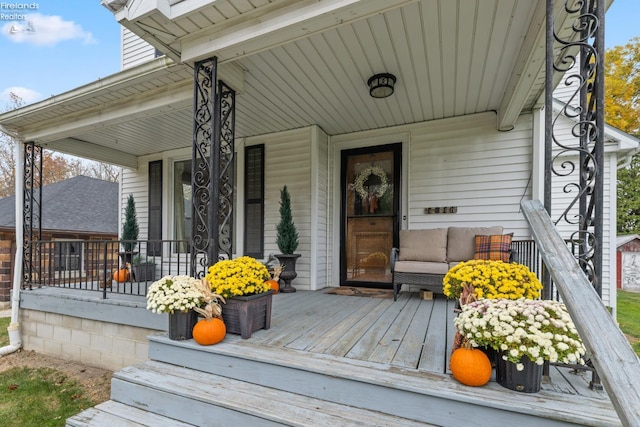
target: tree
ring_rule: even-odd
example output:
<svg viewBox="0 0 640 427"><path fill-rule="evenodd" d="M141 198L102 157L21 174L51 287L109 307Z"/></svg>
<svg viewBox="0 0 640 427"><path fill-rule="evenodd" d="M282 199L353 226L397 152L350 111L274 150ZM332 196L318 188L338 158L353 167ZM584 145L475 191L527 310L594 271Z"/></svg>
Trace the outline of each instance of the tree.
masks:
<svg viewBox="0 0 640 427"><path fill-rule="evenodd" d="M122 242L125 252L132 252L136 247L139 234L139 228L137 220L134 197L130 194L127 200L127 204L125 210L125 220L123 224L122 234L121 236Z"/></svg>
<svg viewBox="0 0 640 427"><path fill-rule="evenodd" d="M281 191L280 209L279 210L281 219L277 227L277 244L281 252L286 255L293 254L297 248L299 243L298 238L298 234L292 218L291 207L291 200L286 184Z"/></svg>
<svg viewBox="0 0 640 427"><path fill-rule="evenodd" d="M46 185L64 180L79 175L84 175L113 182L117 182L119 175L119 169L114 166L98 162L85 160L72 156L64 155L47 150L42 151L42 184ZM15 186L15 149L17 141L10 135L0 131L0 199L14 194ZM20 97L10 92L11 103L3 111L7 111L21 107L24 103Z"/></svg>
<svg viewBox="0 0 640 427"><path fill-rule="evenodd" d="M624 46L616 46L606 51L605 86L605 121L609 124L636 137L640 137L640 38L636 37ZM618 171L617 194L617 234L635 234L640 233L640 157L636 154L628 167Z"/></svg>

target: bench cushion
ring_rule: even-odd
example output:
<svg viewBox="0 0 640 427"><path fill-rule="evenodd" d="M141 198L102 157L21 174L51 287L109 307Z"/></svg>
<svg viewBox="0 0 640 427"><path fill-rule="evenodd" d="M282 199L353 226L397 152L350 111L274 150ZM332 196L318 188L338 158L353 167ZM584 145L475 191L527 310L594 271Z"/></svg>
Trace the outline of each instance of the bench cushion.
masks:
<svg viewBox="0 0 640 427"><path fill-rule="evenodd" d="M442 228L438 229L410 230L400 230L400 242L399 261L446 262L447 252L447 228ZM473 241L472 243L472 252L473 250Z"/></svg>
<svg viewBox="0 0 640 427"><path fill-rule="evenodd" d="M432 274L439 274L443 275L447 273L449 267L448 264L439 262L410 261L396 261L394 271L398 273L409 273Z"/></svg>
<svg viewBox="0 0 640 427"><path fill-rule="evenodd" d="M447 262L453 262L466 261L474 259L475 251L475 235L495 235L502 234L503 230L503 226L494 226L492 227L449 227L448 232Z"/></svg>

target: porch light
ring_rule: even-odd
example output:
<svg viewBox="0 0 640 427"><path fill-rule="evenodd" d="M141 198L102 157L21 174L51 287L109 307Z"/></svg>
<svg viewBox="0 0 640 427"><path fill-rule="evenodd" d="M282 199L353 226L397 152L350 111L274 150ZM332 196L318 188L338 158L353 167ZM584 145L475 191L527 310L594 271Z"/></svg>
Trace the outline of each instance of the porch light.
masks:
<svg viewBox="0 0 640 427"><path fill-rule="evenodd" d="M393 75L388 73L382 73L372 76L368 81L368 85L370 89L370 95L375 98L385 98L393 94L394 90L394 86L397 78Z"/></svg>

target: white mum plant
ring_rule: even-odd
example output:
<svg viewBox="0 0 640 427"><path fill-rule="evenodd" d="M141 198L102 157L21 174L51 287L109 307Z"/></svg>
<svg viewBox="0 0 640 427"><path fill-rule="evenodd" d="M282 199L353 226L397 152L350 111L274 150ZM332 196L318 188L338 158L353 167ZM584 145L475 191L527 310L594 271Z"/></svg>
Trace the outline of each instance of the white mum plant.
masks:
<svg viewBox="0 0 640 427"><path fill-rule="evenodd" d="M556 301L523 299L518 300L498 299L482 299L462 306L462 311L455 320L455 324L459 331L474 347L490 347L500 352L503 358L517 364L517 369L522 370L523 366L520 361L523 356L541 366L545 360L568 364L584 364L583 357L586 351L573 322L564 304Z"/></svg>
<svg viewBox="0 0 640 427"><path fill-rule="evenodd" d="M176 276L165 276L151 285L148 290L147 295L147 309L155 313L170 313L186 311L199 306L203 303L203 295L200 289L201 281L192 277L184 275Z"/></svg>

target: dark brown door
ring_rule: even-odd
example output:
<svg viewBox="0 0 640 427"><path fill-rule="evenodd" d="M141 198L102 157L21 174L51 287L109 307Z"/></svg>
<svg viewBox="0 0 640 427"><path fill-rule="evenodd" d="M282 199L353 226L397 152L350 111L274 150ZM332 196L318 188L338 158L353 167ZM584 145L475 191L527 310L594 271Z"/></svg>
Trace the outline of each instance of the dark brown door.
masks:
<svg viewBox="0 0 640 427"><path fill-rule="evenodd" d="M342 214L341 229L341 285L352 286L391 287L390 264L389 260L391 248L397 243L399 226L401 143L387 145L342 151L341 161L342 193L341 210Z"/></svg>

